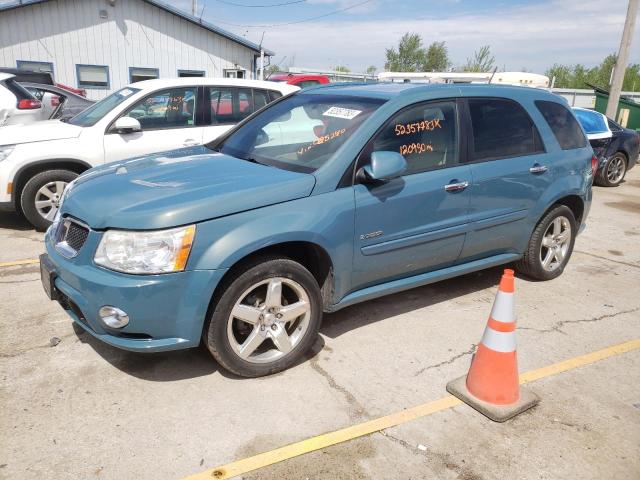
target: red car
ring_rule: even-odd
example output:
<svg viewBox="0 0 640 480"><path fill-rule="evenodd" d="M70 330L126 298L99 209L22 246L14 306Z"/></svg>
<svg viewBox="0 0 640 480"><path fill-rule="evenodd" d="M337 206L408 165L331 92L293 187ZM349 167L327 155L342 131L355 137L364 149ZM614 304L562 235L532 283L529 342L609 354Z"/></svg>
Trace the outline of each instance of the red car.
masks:
<svg viewBox="0 0 640 480"><path fill-rule="evenodd" d="M277 73L276 73L268 77L266 80L278 82L283 82L300 87L302 89L306 88L330 83L329 77L324 75L308 74Z"/></svg>

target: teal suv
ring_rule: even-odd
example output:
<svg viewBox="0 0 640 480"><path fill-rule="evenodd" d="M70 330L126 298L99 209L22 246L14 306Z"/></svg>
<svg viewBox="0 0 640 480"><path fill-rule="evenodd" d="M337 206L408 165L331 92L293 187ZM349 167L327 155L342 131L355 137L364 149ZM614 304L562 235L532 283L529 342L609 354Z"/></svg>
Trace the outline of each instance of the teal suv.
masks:
<svg viewBox="0 0 640 480"><path fill-rule="evenodd" d="M539 89L487 85L350 84L319 87L281 98L252 115L215 143L136 158L91 169L72 182L65 192L58 215L46 236L46 253L40 257L43 288L87 332L112 346L144 353L194 347L203 342L221 366L241 376L260 376L280 371L294 364L314 344L323 314L355 303L489 267L514 262L524 275L544 281L561 275L571 255L575 239L590 209L594 153L573 114L560 97Z"/></svg>

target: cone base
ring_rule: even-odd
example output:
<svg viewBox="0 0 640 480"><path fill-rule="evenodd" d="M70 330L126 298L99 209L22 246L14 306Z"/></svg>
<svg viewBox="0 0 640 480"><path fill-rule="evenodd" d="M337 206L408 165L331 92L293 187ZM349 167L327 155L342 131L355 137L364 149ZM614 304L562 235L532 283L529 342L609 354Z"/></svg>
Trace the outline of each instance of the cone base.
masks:
<svg viewBox="0 0 640 480"><path fill-rule="evenodd" d="M446 390L450 393L495 422L503 422L535 406L539 401L539 397L532 392L521 387L520 390L520 398L516 403L508 405L497 405L486 402L475 397L468 390L466 384L466 375L447 383Z"/></svg>

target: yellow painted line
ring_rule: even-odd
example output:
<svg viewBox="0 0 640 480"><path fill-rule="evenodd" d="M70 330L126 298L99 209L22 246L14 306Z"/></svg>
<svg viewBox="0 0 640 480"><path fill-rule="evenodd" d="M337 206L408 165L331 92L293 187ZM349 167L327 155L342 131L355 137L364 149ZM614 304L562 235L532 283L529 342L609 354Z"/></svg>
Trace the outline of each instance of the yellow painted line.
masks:
<svg viewBox="0 0 640 480"><path fill-rule="evenodd" d="M182 480L228 479L298 456L315 451L389 428L448 409L463 403L457 398L449 395L440 399L369 421L307 439L266 452L186 477ZM630 341L524 373L520 377L520 383L524 384L586 365L633 350L640 349L640 338Z"/></svg>
<svg viewBox="0 0 640 480"><path fill-rule="evenodd" d="M13 266L26 265L35 264L39 263L39 259L27 259L23 260L20 260L8 262L0 262L0 268L3 267L9 267Z"/></svg>

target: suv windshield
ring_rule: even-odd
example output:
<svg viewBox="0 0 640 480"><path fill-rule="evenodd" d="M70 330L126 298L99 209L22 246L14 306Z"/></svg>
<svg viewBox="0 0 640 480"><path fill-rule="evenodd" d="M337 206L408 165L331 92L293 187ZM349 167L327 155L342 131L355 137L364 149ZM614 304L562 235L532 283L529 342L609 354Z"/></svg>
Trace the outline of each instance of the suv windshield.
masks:
<svg viewBox="0 0 640 480"><path fill-rule="evenodd" d="M372 98L322 94L297 94L274 104L247 122L220 143L213 143L212 148L235 157L289 170L304 172L312 172L324 165L369 116L385 101Z"/></svg>
<svg viewBox="0 0 640 480"><path fill-rule="evenodd" d="M127 87L115 92L102 100L94 104L69 120L68 123L83 127L89 127L94 125L107 114L117 106L133 95L141 90L139 89Z"/></svg>

